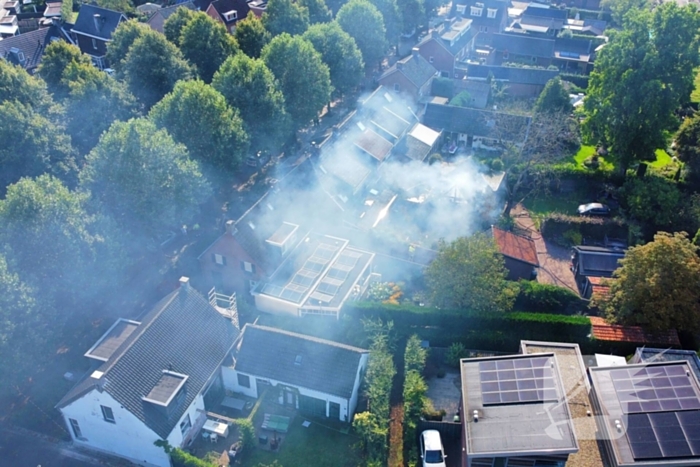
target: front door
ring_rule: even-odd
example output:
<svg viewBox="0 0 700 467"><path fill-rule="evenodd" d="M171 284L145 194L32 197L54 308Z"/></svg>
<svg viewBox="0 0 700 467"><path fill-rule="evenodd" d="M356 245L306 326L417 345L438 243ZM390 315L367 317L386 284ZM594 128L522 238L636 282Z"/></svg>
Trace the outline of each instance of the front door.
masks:
<svg viewBox="0 0 700 467"><path fill-rule="evenodd" d="M329 418L335 420L339 420L340 418L340 404L333 402L329 402Z"/></svg>

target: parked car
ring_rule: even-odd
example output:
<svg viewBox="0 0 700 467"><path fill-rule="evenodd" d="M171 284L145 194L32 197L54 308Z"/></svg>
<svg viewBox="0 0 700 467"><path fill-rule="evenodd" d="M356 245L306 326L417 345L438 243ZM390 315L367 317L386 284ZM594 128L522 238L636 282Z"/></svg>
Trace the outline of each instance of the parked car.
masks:
<svg viewBox="0 0 700 467"><path fill-rule="evenodd" d="M436 430L424 430L420 436L420 454L423 467L446 467L444 450L439 432Z"/></svg>
<svg viewBox="0 0 700 467"><path fill-rule="evenodd" d="M590 203L586 204L583 204L578 207L578 213L583 216L606 216L610 214L610 208L606 205L599 203Z"/></svg>

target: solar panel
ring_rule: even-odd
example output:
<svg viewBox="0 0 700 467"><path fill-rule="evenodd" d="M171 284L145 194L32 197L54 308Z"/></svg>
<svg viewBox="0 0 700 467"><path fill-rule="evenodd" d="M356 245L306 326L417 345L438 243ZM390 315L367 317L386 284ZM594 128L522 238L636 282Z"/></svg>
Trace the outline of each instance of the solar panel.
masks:
<svg viewBox="0 0 700 467"><path fill-rule="evenodd" d="M339 286L331 284L324 282L322 282L316 289L318 292L329 295L334 296L337 292L339 288Z"/></svg>
<svg viewBox="0 0 700 467"><path fill-rule="evenodd" d="M277 297L279 297L282 293L284 289L281 287L277 285L270 284L266 284L262 289L262 292L265 294Z"/></svg>
<svg viewBox="0 0 700 467"><path fill-rule="evenodd" d="M319 273L323 270L325 266L325 262L318 261L314 261L314 258L312 258L306 262L305 263L303 267L304 270L308 270L315 273Z"/></svg>
<svg viewBox="0 0 700 467"><path fill-rule="evenodd" d="M336 264L347 266L353 268L356 264L358 260L361 256L361 254L357 253L344 251L336 261Z"/></svg>
<svg viewBox="0 0 700 467"><path fill-rule="evenodd" d="M310 298L317 300L324 303L328 303L333 300L333 296L314 291L310 296Z"/></svg>
<svg viewBox="0 0 700 467"><path fill-rule="evenodd" d="M293 290L289 288L285 288L280 297L286 300L288 300L294 302L299 302L303 296L303 293L298 291Z"/></svg>
<svg viewBox="0 0 700 467"><path fill-rule="evenodd" d="M326 277L343 281L348 277L349 272L335 268L335 267L331 268Z"/></svg>
<svg viewBox="0 0 700 467"><path fill-rule="evenodd" d="M314 280L314 279L303 275L299 273L298 273L293 276L293 277L291 281L292 284L295 284L300 285L305 287L309 287L313 284Z"/></svg>
<svg viewBox="0 0 700 467"><path fill-rule="evenodd" d="M553 401L558 400L558 396L551 359L547 357L536 357L508 360L484 361L479 363L482 397L483 404L488 405Z"/></svg>
<svg viewBox="0 0 700 467"><path fill-rule="evenodd" d="M313 256L317 256L326 260L330 260L338 249L337 247L325 244L320 244L316 249Z"/></svg>
<svg viewBox="0 0 700 467"><path fill-rule="evenodd" d="M700 433L700 411L675 411L644 414L629 414L627 424L627 435L634 458L638 460L659 458L677 458L698 457L700 453L700 442L698 438Z"/></svg>
<svg viewBox="0 0 700 467"><path fill-rule="evenodd" d="M675 365L623 369L615 370L610 372L614 387L623 412L628 414L700 409L700 398L692 384L691 379L685 372L683 366Z"/></svg>

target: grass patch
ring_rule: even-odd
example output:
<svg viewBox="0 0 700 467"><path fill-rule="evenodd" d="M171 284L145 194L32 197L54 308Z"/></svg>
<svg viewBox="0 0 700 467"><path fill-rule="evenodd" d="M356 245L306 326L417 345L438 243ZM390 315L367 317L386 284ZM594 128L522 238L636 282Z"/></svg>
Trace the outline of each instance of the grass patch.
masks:
<svg viewBox="0 0 700 467"><path fill-rule="evenodd" d="M301 426L304 417L296 417L291 423L289 431L280 447L279 452L271 452L256 448L245 457L245 464L253 466L261 463L267 465L277 460L279 464L285 467L290 466L312 465L316 467L356 467L362 463L355 446L360 441L356 436L344 434L314 422L307 428Z"/></svg>
<svg viewBox="0 0 700 467"><path fill-rule="evenodd" d="M657 169L665 167L673 163L672 157L663 149L657 149L655 152L656 156L656 160L648 165Z"/></svg>
<svg viewBox="0 0 700 467"><path fill-rule="evenodd" d="M569 215L576 215L578 206L582 203L581 196L577 191L570 193L539 193L533 196L528 197L522 202L533 218L542 217L550 213L556 212Z"/></svg>
<svg viewBox="0 0 700 467"><path fill-rule="evenodd" d="M694 103L700 103L700 69L698 69L694 80L694 88L691 94L691 102Z"/></svg>
<svg viewBox="0 0 700 467"><path fill-rule="evenodd" d="M596 152L596 148L593 146L582 145L577 153L573 157L573 162L576 168L579 169L592 170L584 165L586 160L593 156ZM614 167L613 163L607 160L604 157L600 156L598 158L599 162L599 166L598 170L608 171L612 171Z"/></svg>

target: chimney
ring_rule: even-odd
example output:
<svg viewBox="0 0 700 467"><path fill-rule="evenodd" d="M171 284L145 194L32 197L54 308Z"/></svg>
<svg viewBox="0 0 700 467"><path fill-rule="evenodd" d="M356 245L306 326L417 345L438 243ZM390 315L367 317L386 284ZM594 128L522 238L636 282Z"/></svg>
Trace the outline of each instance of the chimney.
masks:
<svg viewBox="0 0 700 467"><path fill-rule="evenodd" d="M100 14L97 14L97 13L93 15L93 18L95 27L98 32L101 30L102 24L101 18Z"/></svg>
<svg viewBox="0 0 700 467"><path fill-rule="evenodd" d="M413 47L412 50L412 55L415 59L416 58L419 56L419 48L415 47Z"/></svg>
<svg viewBox="0 0 700 467"><path fill-rule="evenodd" d="M179 279L180 289L182 293L186 293L189 291L190 287L190 280L187 276L183 276Z"/></svg>
<svg viewBox="0 0 700 467"><path fill-rule="evenodd" d="M396 66L398 70L402 70L404 65L405 64L401 61L397 61L396 64Z"/></svg>
<svg viewBox="0 0 700 467"><path fill-rule="evenodd" d="M225 226L226 232L232 236L236 235L237 230L235 227L235 221L231 220L227 220L229 221L226 221Z"/></svg>

